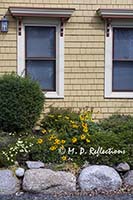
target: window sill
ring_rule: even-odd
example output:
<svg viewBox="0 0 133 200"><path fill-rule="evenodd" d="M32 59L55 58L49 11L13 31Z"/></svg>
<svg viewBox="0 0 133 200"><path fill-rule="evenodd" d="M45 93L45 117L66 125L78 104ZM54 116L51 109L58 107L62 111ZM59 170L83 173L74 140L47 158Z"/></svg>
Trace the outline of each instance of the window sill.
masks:
<svg viewBox="0 0 133 200"><path fill-rule="evenodd" d="M64 95L61 95L56 92L45 92L47 93L44 92L46 98L49 99L64 99Z"/></svg>
<svg viewBox="0 0 133 200"><path fill-rule="evenodd" d="M110 92L112 93L105 94L105 98L133 98L133 92Z"/></svg>

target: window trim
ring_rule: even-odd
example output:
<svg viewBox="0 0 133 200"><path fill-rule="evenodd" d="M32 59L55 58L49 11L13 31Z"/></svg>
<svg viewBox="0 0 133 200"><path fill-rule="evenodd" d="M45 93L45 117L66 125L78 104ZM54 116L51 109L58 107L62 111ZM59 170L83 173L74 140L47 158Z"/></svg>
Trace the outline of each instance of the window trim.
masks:
<svg viewBox="0 0 133 200"><path fill-rule="evenodd" d="M113 91L112 86L112 82L113 74L112 76L113 68L113 35L113 30L114 26L116 28L133 28L133 23L129 20L115 20L115 19L111 21L109 29L109 35L107 35L106 30L107 24L108 22L105 23L105 92L104 94L105 98L133 98L133 94L132 90L131 92L125 91L127 92L121 91L117 92Z"/></svg>
<svg viewBox="0 0 133 200"><path fill-rule="evenodd" d="M56 91L50 92L51 91L45 92L46 99L47 98L64 98L64 36L61 36L60 31L61 31L60 26L60 19L41 18L37 18L39 19L33 17L31 18L28 17L28 18L25 17L22 22L21 29L21 35L17 34L17 60L18 64L17 71L18 75L23 76L24 78L25 74L25 26L56 26L56 67ZM17 26L19 27L19 19L17 22Z"/></svg>
<svg viewBox="0 0 133 200"><path fill-rule="evenodd" d="M133 15L133 9L116 9L98 8L96 12L101 18L101 19L105 21L105 78L104 93L104 97L107 98L133 98L133 92L112 92L112 52L113 54L112 48L112 44L113 40L112 35L112 26L121 27L125 26L126 27L131 26L129 27L133 27L133 21L132 23Z"/></svg>

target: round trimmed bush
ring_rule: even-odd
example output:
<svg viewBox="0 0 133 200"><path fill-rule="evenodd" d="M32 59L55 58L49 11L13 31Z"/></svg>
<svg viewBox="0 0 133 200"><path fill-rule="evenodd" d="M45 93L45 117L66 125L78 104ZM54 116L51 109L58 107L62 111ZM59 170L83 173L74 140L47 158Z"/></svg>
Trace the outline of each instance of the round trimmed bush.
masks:
<svg viewBox="0 0 133 200"><path fill-rule="evenodd" d="M12 132L19 132L26 131L32 128L38 119L43 108L44 102L44 95L42 92L38 83L34 81L27 77L25 78L19 76L14 74L7 74L0 77L0 129L5 131Z"/></svg>

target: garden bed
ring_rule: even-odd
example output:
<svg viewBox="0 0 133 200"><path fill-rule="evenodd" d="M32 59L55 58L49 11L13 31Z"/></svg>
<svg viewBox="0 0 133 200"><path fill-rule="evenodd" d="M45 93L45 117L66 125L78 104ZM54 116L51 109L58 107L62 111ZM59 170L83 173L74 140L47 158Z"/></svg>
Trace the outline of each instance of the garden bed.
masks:
<svg viewBox="0 0 133 200"><path fill-rule="evenodd" d="M98 190L100 191L108 189L115 191L116 189L122 191L130 190L129 186L133 185L132 180L129 179L128 188L122 188L122 181L125 185L127 179L124 173L128 172L132 178L133 160L133 116L126 115L115 114L106 119L96 122L94 116L95 110L86 108L78 112L68 109L49 108L51 109L42 116L42 120L38 120L43 108L44 98L42 92L37 83L33 82L27 78L26 79L13 75L7 75L0 79L0 89L1 93L0 106L0 130L0 157L1 177L4 172L7 177L6 183L8 180L12 180L14 184L10 184L10 191L14 192L22 190L21 189L20 185L23 185L23 190L29 192L36 192L37 187L39 192L43 190L46 192L49 189L60 191L67 189L68 190L73 188L76 192L80 190L78 189L90 191ZM27 169L26 162L27 160L32 161L41 161L46 165L41 169ZM15 168L22 168L23 174L19 179L13 176L12 171L14 172L18 176ZM93 187L89 181L95 179L100 182ZM45 189L45 178L49 180L48 183L52 180L53 181L52 185L47 185ZM84 169L87 170L87 175L83 175ZM13 170L2 170L10 167ZM30 177L31 179L27 184L24 180L29 180ZM38 177L42 180L42 184L39 185L40 181ZM93 177L91 177L91 173L94 169ZM0 188L0 193L2 193L2 188ZM108 177L109 173L113 176ZM50 177L56 177L55 180ZM4 177L0 179L4 181ZM64 179L66 181L63 186ZM67 188L66 185L67 180L68 181ZM7 184L5 188L9 188ZM25 91L25 96L22 92ZM86 180L87 176L90 178ZM29 183L35 183L32 185Z"/></svg>

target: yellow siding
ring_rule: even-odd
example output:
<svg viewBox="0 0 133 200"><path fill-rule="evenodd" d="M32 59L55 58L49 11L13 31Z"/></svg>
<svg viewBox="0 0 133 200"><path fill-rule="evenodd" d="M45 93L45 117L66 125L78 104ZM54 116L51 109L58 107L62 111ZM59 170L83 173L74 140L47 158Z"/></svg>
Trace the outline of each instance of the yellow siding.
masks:
<svg viewBox="0 0 133 200"><path fill-rule="evenodd" d="M7 12L9 6L45 7L71 8L75 8L76 10L71 18L65 26L65 99L54 99L46 101L46 106L52 105L60 107L72 107L76 109L86 107L93 107L95 112L100 111L100 113L95 115L97 118L101 118L106 117L114 112L118 112L126 114L133 114L133 99L104 99L104 24L102 20L96 15L96 10L99 8L133 8L133 0L44 0L0 0L0 18ZM16 31L16 22L10 15L9 17L10 23L9 28L9 32L6 34L0 34L0 74L8 72L16 71L17 65L17 61L16 54L17 50Z"/></svg>

